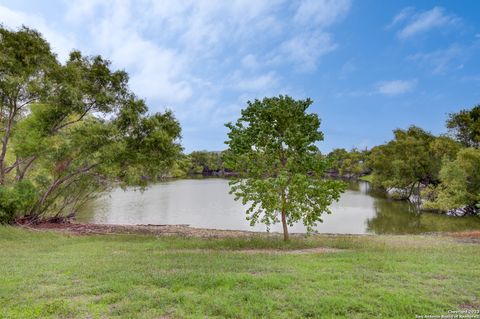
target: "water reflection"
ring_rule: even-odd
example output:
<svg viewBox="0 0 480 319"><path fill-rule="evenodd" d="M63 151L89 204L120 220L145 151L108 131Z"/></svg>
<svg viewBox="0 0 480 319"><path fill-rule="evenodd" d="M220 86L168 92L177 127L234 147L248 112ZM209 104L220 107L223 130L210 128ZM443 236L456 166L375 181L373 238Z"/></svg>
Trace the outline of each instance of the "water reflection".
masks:
<svg viewBox="0 0 480 319"><path fill-rule="evenodd" d="M398 234L422 232L420 217L421 215L418 213L413 205L399 201L394 201L381 198L376 198L374 202L374 209L376 213L374 217L367 220L367 231L370 232L380 234Z"/></svg>
<svg viewBox="0 0 480 319"><path fill-rule="evenodd" d="M187 224L194 227L242 230L265 231L265 226L257 225L252 228L245 219L245 208L241 203L233 201L233 196L228 193L228 181L223 179L185 179L156 184L143 193L131 190L125 191L118 189L103 197L86 205L79 215L79 221L112 224ZM349 189L344 193L339 201L330 207L334 214L324 216L324 222L317 226L316 230L323 233L339 233L362 234L366 233L387 234L400 234L442 231L454 231L470 229L480 229L480 217L459 218L429 214L417 214L413 206L405 202L391 201L373 193L366 182L349 183ZM306 232L302 224L291 227L291 232ZM281 225L271 227L271 231L281 231Z"/></svg>

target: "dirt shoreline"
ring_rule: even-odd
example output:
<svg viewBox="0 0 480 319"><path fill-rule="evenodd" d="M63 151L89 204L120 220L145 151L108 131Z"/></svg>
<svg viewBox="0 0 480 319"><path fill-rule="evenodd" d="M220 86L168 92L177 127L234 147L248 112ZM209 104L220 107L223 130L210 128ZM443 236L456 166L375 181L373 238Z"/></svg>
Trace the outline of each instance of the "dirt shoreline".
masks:
<svg viewBox="0 0 480 319"><path fill-rule="evenodd" d="M97 224L70 222L59 223L46 222L33 225L20 224L19 227L37 231L54 231L76 235L105 234L103 235L114 234L138 234L160 236L173 236L192 237L209 238L256 237L260 236L271 237L279 237L284 235L277 232L259 232L249 231L197 228L186 225L132 225L110 224ZM453 232L423 234L421 235L442 236L454 237L460 239L473 239L480 240L480 231L467 231L463 232L451 233ZM369 236L379 236L372 234L343 234L321 233L313 235L322 236L362 237ZM307 234L301 233L292 233L291 235L295 237L303 237Z"/></svg>
<svg viewBox="0 0 480 319"><path fill-rule="evenodd" d="M78 223L74 222L68 223L61 223L43 222L45 223L26 225L18 225L19 227L39 231L54 231L77 235L104 234L104 235L113 234L137 234L161 236L179 236L192 237L215 238L238 237L250 237L259 233L244 231L222 230L194 228L187 225L132 225L110 224L100 224Z"/></svg>

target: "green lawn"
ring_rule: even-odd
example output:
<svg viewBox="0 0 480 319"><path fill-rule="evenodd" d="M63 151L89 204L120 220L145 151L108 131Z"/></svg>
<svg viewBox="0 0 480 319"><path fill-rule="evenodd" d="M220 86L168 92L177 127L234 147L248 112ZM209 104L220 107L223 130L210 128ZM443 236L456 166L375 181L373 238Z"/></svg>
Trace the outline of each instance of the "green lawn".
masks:
<svg viewBox="0 0 480 319"><path fill-rule="evenodd" d="M281 318L413 318L417 315L441 315L452 309L480 307L480 244L458 242L455 238L419 236L374 236L360 237L319 236L304 238L295 238L286 245L278 238L226 239L208 239L130 235L69 236L48 232L33 232L11 227L0 227L0 318ZM331 253L288 253L292 249L299 249L309 247L331 247L345 250Z"/></svg>

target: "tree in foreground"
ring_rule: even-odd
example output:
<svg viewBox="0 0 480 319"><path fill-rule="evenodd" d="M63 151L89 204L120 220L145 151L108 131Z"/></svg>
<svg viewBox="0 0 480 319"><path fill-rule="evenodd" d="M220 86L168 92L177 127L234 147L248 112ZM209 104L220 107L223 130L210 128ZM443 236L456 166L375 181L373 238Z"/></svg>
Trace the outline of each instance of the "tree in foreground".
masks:
<svg viewBox="0 0 480 319"><path fill-rule="evenodd" d="M76 51L72 52L67 62L63 64L58 62L49 45L36 31L24 27L16 31L0 27L0 136L1 140L0 161L0 222L11 222L21 217L32 222L47 218L57 218L74 213L80 204L115 185L128 186L144 186L162 172L168 169L176 159L181 150L179 143L180 126L170 112L150 114L143 100L139 99L129 90L127 74L123 71L111 70L110 62L99 56L87 57Z"/></svg>
<svg viewBox="0 0 480 319"><path fill-rule="evenodd" d="M329 206L333 201L338 200L345 186L342 182L325 179L326 161L321 155L315 143L323 140L323 134L320 130L320 120L316 114L307 113L307 109L312 103L311 99L295 100L288 96L281 96L250 102L235 124L231 123L225 124L230 130L226 144L230 147L225 157L227 167L239 173L239 176L230 182L231 190L237 200L241 199L244 205L248 204L247 217L253 227L259 221L268 227L282 220L284 240L289 238L288 227L301 220L308 230L312 231L317 222L321 222L322 213L330 213Z"/></svg>

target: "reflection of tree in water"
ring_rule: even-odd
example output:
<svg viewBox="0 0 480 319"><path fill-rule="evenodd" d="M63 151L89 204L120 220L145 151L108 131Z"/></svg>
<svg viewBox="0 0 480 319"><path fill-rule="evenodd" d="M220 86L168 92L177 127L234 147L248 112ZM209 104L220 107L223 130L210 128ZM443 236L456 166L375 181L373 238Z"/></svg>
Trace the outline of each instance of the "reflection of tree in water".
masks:
<svg viewBox="0 0 480 319"><path fill-rule="evenodd" d="M361 186L360 188L361 182L355 181L348 181L348 180L344 182L347 184L347 188L348 190L357 191L361 191Z"/></svg>
<svg viewBox="0 0 480 319"><path fill-rule="evenodd" d="M426 232L427 230L420 220L422 220L421 215L417 213L414 206L404 201L393 201L382 198L375 198L374 204L374 208L376 212L376 216L367 220L367 231L379 234L396 234L419 233Z"/></svg>
<svg viewBox="0 0 480 319"><path fill-rule="evenodd" d="M375 198L374 204L374 208L376 212L376 216L367 220L367 231L372 233L381 234L414 234L430 232L447 232L471 230L480 230L480 217L475 216L467 217L454 217L433 213L418 213L414 205L404 201L393 201L381 198Z"/></svg>

